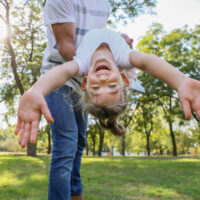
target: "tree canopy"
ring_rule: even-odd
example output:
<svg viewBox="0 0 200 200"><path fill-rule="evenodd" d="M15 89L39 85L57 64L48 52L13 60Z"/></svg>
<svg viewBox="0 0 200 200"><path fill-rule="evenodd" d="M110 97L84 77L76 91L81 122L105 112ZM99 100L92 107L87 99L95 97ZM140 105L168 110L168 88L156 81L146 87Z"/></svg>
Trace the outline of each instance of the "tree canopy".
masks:
<svg viewBox="0 0 200 200"><path fill-rule="evenodd" d="M144 152L148 154L157 153L161 154L166 153L173 153L173 154L199 151L200 141L199 131L200 127L199 120L195 115L191 122L186 122L178 98L177 93L168 86L146 74L140 71L138 77L145 89L145 94L130 93L128 109L120 119L121 123L127 128L127 135L121 138L112 136L108 131L103 130L95 120L91 118L88 128L88 142L87 153L89 153L101 155L102 152L110 152L119 151L123 156L128 152L133 152L137 153ZM8 125L7 130L0 130L0 139L2 143L0 150L12 149L5 147L14 140L9 132L13 131L13 122L16 118L16 107L19 99L22 94L33 85L40 75L40 69L44 50L47 42L42 13L44 1L34 0L19 0L15 1L7 0L0 0L0 20L4 22L7 26L8 35L4 40L0 41L1 68L0 72L1 76L0 101L5 103L7 110L3 115ZM200 80L200 44L199 40L200 36L200 25L190 28L186 26L167 33L161 24L154 23L142 38L141 36L137 49L145 53L152 54L162 58L190 77ZM117 24L120 21L126 24L128 18L134 20L138 16L145 13L153 13L153 9L157 3L156 0L110 0L111 8L111 17L109 23ZM43 121L40 132L48 134L40 134L38 145L38 151L50 151L50 133L49 126ZM16 143L13 143L13 150L17 149Z"/></svg>

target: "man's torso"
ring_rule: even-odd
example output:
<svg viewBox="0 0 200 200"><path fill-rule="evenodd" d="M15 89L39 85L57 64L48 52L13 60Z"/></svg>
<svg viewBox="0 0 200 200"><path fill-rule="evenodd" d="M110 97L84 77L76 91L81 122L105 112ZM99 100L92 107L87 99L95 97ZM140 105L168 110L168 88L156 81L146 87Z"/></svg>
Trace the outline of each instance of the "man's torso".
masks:
<svg viewBox="0 0 200 200"><path fill-rule="evenodd" d="M108 0L53 0L47 0L44 10L44 18L47 30L48 43L44 55L43 61L43 65L41 71L43 74L53 67L61 63L65 62L60 55L58 51L55 39L53 32L51 28L51 24L58 23L72 22L75 23L76 29L76 33L75 46L78 47L83 36L90 30L96 28L100 28L105 27L109 15L110 9L109 5L107 1ZM66 9L69 8L69 10Z"/></svg>

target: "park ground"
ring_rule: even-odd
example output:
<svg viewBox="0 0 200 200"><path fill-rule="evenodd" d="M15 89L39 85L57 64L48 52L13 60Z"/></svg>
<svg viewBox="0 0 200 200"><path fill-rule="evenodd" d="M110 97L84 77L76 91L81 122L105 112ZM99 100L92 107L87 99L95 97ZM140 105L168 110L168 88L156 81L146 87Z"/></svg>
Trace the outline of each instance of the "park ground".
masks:
<svg viewBox="0 0 200 200"><path fill-rule="evenodd" d="M175 158L171 157L151 157L147 159L146 157L116 157L104 157L100 158L96 157L84 157L82 163L82 169L81 169L84 193L86 200L200 200L200 156L194 157L179 157ZM0 179L0 200L47 200L48 182L48 176L50 157L42 155L35 157L30 157L20 154L0 154L0 170L1 174Z"/></svg>

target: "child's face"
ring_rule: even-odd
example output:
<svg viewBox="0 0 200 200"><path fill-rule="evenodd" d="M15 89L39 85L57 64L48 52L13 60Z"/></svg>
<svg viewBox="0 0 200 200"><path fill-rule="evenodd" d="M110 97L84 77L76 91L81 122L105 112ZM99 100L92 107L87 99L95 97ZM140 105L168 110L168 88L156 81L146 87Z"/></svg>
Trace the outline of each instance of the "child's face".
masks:
<svg viewBox="0 0 200 200"><path fill-rule="evenodd" d="M90 95L91 103L94 103L95 105L103 107L110 104L120 102L121 100L121 93L125 83L126 87L129 83L128 80L124 74L119 72L118 68L115 64L111 51L105 46L101 46L101 48L98 48L94 53L91 59L91 67L87 77L85 77L83 82L82 89L86 89Z"/></svg>

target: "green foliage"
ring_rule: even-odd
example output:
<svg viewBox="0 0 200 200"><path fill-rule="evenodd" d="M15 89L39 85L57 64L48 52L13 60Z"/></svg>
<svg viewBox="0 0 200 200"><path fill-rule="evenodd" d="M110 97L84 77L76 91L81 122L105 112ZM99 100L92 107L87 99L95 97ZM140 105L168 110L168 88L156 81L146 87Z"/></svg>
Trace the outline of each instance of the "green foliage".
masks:
<svg viewBox="0 0 200 200"><path fill-rule="evenodd" d="M200 34L199 30L200 30L198 25L193 29L189 29L188 27L184 27L180 29L176 29L171 32L167 34L163 29L162 25L158 24L153 24L149 31L147 31L146 35L142 38L137 47L141 51L145 53L157 55L173 65L179 70L189 76L193 78L199 79L199 72L200 68L197 59L199 56L198 52L194 49L200 49L200 43L196 39L196 35ZM163 117L170 126L170 131L171 137L173 134L173 126L175 122L179 121L179 124L185 124L183 112L180 105L178 98L177 93L165 84L149 76L144 73L140 73L139 78L142 82L144 87L146 88L146 92L143 96L144 101L153 102L154 106L161 107L163 111L158 114ZM152 113L152 108L146 111Z"/></svg>
<svg viewBox="0 0 200 200"><path fill-rule="evenodd" d="M8 129L2 130L0 128L0 151L15 152L19 151L23 151L23 149L21 149L18 143L18 141L16 137L13 133L14 133L14 131L13 127L9 128L6 128Z"/></svg>
<svg viewBox="0 0 200 200"><path fill-rule="evenodd" d="M138 15L146 13L153 13L152 8L154 8L156 6L157 0L109 0L109 1L111 5L112 20L116 22L117 20L117 22L121 20L124 23L126 23L127 19L133 19L137 17Z"/></svg>
<svg viewBox="0 0 200 200"><path fill-rule="evenodd" d="M146 90L145 94L140 95L138 94L129 95L129 102L128 109L120 119L120 121L127 129L126 137L115 137L107 131L105 131L104 140L103 151L108 152L114 149L121 152L123 148L122 145L125 139L124 151L138 153L146 151L146 142L145 125L146 127L146 133L151 130L151 135L150 141L151 151L156 154L171 153L172 149L171 141L169 137L170 133L166 122L172 122L176 137L179 153L188 152L193 153L198 152L200 144L199 127L200 127L198 119L190 124L185 122L183 114L178 98L177 93L165 84L140 71L139 78ZM34 82L38 79L44 50L46 45L42 12L43 6L42 1L36 0L25 1L23 0L9 1L10 5L11 35L11 41L14 51L17 64L17 72L25 90L31 87ZM169 33L166 33L161 24L153 24L144 37L142 37L137 47L141 51L145 53L157 55L172 64L187 75L200 80L200 53L200 24L191 29L186 26L180 29L176 29ZM8 49L5 44L0 43L0 47L2 59L0 75L1 75L0 102L4 101L7 106L8 111L4 116L8 126L12 127L12 122L16 117L16 107L20 94L13 77L10 60L11 58ZM141 0L136 1L130 0L110 0L112 12L111 19L113 23L122 20L125 24L128 18L133 19L139 15L145 13L151 13L156 4L156 0ZM98 125L91 121L88 130L88 151L96 154L98 151L100 139ZM11 135L13 131L5 129L0 132L1 150L14 151L18 149L17 143ZM42 121L41 132L39 135L38 148L42 152L46 152L48 147L46 123ZM6 11L1 9L1 14L4 15ZM151 129L151 123L153 123L153 129Z"/></svg>
<svg viewBox="0 0 200 200"><path fill-rule="evenodd" d="M29 89L38 78L40 74L40 69L42 61L43 52L46 44L45 39L43 18L42 15L42 5L41 1L23 1L21 0L15 4L14 1L10 7L10 19L12 20L11 31L11 44L14 51L15 59L17 63L17 72L21 82L25 90ZM5 104L7 104L10 111L15 109L13 109L19 96L19 91L16 85L15 81L13 77L13 72L11 66L9 49L5 43L2 56L1 80L4 86L0 88L0 101L4 100Z"/></svg>
<svg viewBox="0 0 200 200"><path fill-rule="evenodd" d="M5 105L7 105L7 113L3 114L6 121L10 121L14 115L16 118L16 105L20 96L24 93L24 91L30 88L40 75L40 70L45 43L44 25L43 23L42 10L43 6L41 1L37 1L31 0L29 1L19 0L11 3L10 1L2 0L0 3L0 9L3 9L3 15L1 17L5 23L7 27L7 36L5 39L4 48L2 52L2 65L1 72L3 85L0 89L0 101L4 101ZM32 151L28 151L28 153Z"/></svg>

